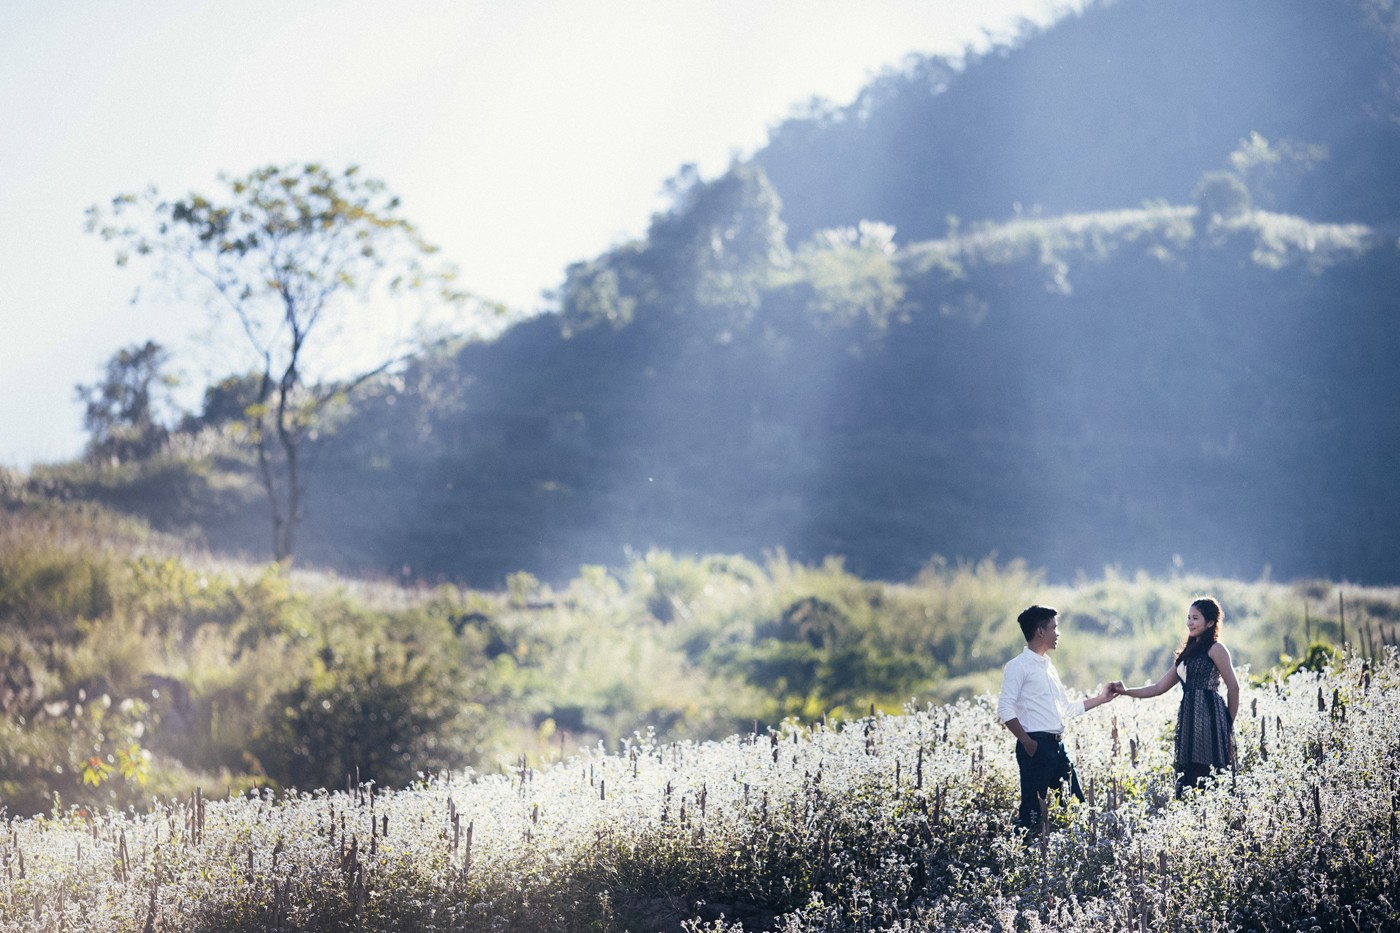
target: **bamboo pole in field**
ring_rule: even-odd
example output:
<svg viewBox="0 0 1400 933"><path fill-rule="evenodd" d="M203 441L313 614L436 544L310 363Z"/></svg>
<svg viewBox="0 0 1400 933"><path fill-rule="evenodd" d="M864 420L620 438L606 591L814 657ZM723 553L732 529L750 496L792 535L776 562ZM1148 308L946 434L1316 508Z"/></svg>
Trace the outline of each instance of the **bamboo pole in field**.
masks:
<svg viewBox="0 0 1400 933"><path fill-rule="evenodd" d="M1339 646L1345 649L1347 642L1344 596L1343 592L1339 589L1338 594L1339 616L1340 635L1339 638Z"/></svg>
<svg viewBox="0 0 1400 933"><path fill-rule="evenodd" d="M472 860L472 849L474 830L474 821L469 821L465 838L465 850L461 872L461 879L464 884L467 882L470 872Z"/></svg>

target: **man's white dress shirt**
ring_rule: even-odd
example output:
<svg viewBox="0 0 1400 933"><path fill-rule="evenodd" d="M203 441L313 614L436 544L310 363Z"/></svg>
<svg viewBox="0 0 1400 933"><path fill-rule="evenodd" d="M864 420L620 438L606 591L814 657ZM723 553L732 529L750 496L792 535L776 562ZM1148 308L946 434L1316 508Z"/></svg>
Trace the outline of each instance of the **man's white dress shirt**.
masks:
<svg viewBox="0 0 1400 933"><path fill-rule="evenodd" d="M1028 647L1005 665L1003 684L997 707L998 718L1003 723L1015 718L1027 732L1063 733L1066 719L1075 717L1085 712L1084 700L1071 701L1066 692L1048 655L1037 654Z"/></svg>

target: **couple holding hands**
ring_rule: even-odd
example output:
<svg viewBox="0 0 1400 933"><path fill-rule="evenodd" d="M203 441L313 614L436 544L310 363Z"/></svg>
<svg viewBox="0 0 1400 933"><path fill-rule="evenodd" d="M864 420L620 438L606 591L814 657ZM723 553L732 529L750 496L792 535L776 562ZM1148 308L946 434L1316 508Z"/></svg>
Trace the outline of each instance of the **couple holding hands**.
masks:
<svg viewBox="0 0 1400 933"><path fill-rule="evenodd" d="M1204 596L1191 602L1187 617L1188 637L1176 653L1172 667L1157 682L1127 689L1120 680L1109 684L1100 695L1071 702L1047 653L1058 644L1058 611L1052 607L1030 606L1017 619L1027 642L1025 650L1006 664L997 710L998 719L1017 737L1016 758L1020 775L1020 803L1017 825L1034 830L1042 824L1044 802L1052 789L1062 791L1066 781L1072 794L1084 800L1077 774L1062 740L1065 721L1123 695L1138 698L1159 696L1180 682L1183 688L1175 735L1175 765L1178 797L1186 788L1197 786L1215 771L1230 767L1234 759L1233 723L1238 709L1239 687L1228 649L1219 640L1223 615L1217 600ZM1224 698L1218 691L1222 682L1227 690Z"/></svg>

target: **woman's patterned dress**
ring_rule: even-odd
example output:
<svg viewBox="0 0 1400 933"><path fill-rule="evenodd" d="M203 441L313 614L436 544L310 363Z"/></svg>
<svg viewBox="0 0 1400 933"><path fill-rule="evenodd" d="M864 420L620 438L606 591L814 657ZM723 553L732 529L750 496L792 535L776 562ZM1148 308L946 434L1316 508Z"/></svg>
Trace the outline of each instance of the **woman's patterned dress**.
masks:
<svg viewBox="0 0 1400 933"><path fill-rule="evenodd" d="M1183 690L1175 738L1175 770L1182 772L1205 765L1220 768L1228 767L1231 726L1225 701L1218 691L1221 680L1219 669L1207 653L1201 652L1189 658L1177 667Z"/></svg>

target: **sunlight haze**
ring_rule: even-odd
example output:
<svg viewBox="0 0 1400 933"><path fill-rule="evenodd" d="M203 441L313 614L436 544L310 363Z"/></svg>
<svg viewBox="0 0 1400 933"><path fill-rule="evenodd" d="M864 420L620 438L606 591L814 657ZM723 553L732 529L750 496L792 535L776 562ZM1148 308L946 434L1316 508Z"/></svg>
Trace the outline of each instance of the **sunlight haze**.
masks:
<svg viewBox="0 0 1400 933"><path fill-rule="evenodd" d="M461 269L466 288L526 312L548 306L542 294L560 284L565 266L644 233L665 181L690 162L707 178L764 144L767 129L814 96L846 105L870 78L912 53L955 54L1013 34L1024 20L1043 23L1078 4L1040 0L704 0L700 2L408 2L391 6L357 0L71 3L10 0L0 10L0 297L7 363L0 377L0 466L23 467L77 457L84 440L74 385L96 381L106 360L122 347L154 339L171 348L192 392L227 372L197 349L206 317L199 307L149 299L160 290L144 267L115 268L111 246L83 230L85 208L153 185L166 195L213 190L220 172L238 176L262 165L320 161L335 169L356 163L403 198L403 213Z"/></svg>

